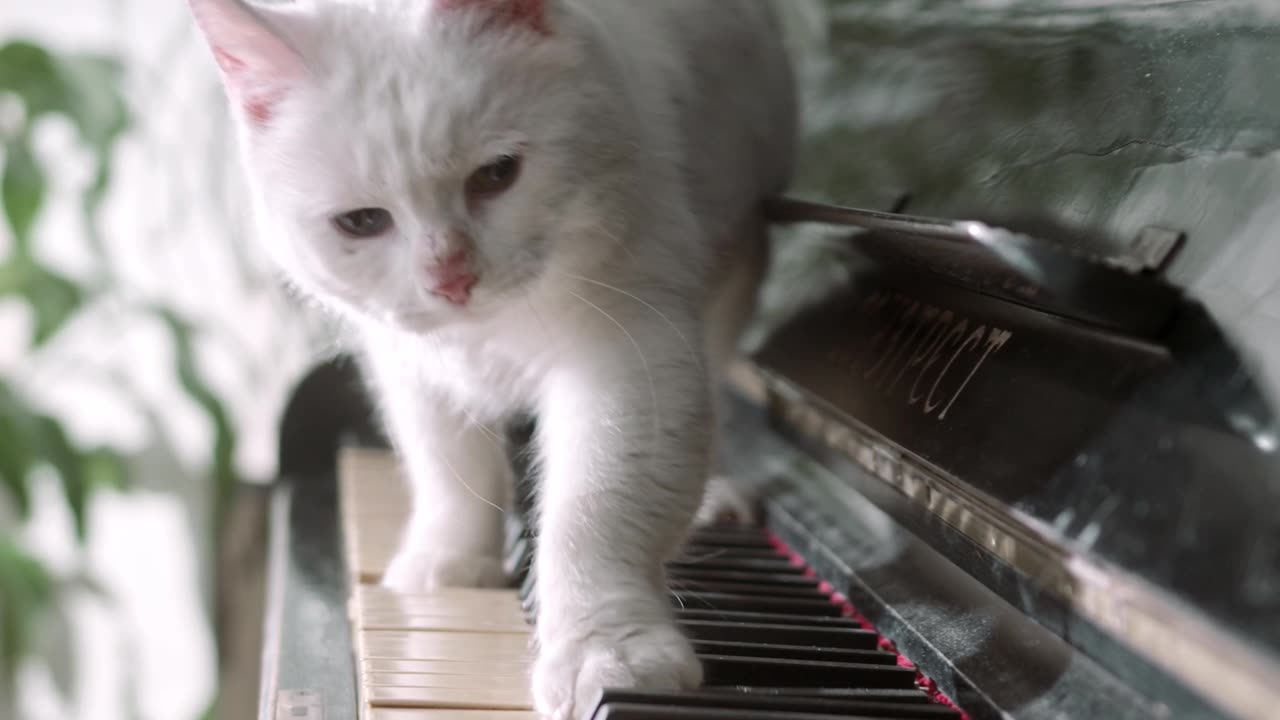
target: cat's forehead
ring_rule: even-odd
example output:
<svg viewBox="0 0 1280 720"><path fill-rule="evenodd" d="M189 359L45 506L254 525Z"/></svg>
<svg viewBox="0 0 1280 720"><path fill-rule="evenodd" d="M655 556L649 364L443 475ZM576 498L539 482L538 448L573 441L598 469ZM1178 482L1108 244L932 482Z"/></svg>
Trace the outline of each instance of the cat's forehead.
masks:
<svg viewBox="0 0 1280 720"><path fill-rule="evenodd" d="M336 13L322 42L310 49L312 81L297 98L281 108L280 128L270 149L301 203L374 202L409 192L419 197L434 184L457 184L478 167L503 154L556 144L565 133L579 87L572 81L572 56L551 41L476 34L407 14L397 19L382 13L358 12L347 18Z"/></svg>
<svg viewBox="0 0 1280 720"><path fill-rule="evenodd" d="M562 84L567 57L545 42L472 32L432 17L361 12L358 21L333 26L316 67L316 84L302 110L311 113L317 131L339 136L330 139L340 145L364 142L400 153L421 167L473 161L465 155L481 153L539 130L539 125L553 120L552 87Z"/></svg>

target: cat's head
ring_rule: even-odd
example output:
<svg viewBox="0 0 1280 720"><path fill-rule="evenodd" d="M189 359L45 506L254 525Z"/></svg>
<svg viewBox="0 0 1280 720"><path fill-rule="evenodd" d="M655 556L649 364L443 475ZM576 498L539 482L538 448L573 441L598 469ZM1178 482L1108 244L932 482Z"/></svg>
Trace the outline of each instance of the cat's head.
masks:
<svg viewBox="0 0 1280 720"><path fill-rule="evenodd" d="M306 0L250 6L239 0L188 0L216 59L236 118L258 209L261 240L296 285L335 308L376 318L407 329L426 329L523 301L525 294L557 267L556 232L583 176L573 148L582 141L582 88L575 86L578 49L556 30L553 0Z"/></svg>

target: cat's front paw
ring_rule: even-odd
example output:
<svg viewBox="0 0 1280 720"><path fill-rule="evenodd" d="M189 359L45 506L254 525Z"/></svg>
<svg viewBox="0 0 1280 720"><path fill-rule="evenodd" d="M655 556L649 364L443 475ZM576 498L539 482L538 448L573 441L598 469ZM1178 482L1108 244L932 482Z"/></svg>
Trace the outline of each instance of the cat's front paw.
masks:
<svg viewBox="0 0 1280 720"><path fill-rule="evenodd" d="M447 552L402 550L395 555L384 574L381 584L385 587L407 594L421 593L444 587L481 588L502 587L507 583L501 562L497 558L485 555Z"/></svg>
<svg viewBox="0 0 1280 720"><path fill-rule="evenodd" d="M590 717L601 690L607 688L678 691L696 688L702 682L702 669L688 640L671 625L660 624L647 626L624 626L612 627L603 632L544 643L540 650L533 676L533 693L537 711L548 720L577 720Z"/></svg>
<svg viewBox="0 0 1280 720"><path fill-rule="evenodd" d="M750 525L755 523L757 514L755 504L748 494L731 478L717 475L710 478L707 483L702 502L696 514L694 523L695 527L705 527L718 524L731 524Z"/></svg>

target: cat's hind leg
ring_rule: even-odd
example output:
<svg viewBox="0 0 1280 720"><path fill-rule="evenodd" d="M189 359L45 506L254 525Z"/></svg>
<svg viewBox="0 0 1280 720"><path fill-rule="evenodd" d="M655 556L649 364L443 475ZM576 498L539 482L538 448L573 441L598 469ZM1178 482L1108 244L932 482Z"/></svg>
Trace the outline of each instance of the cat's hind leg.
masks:
<svg viewBox="0 0 1280 720"><path fill-rule="evenodd" d="M512 472L501 442L479 424L458 422L450 427L422 427L423 432L398 443L413 495L411 518L404 530L399 547L381 580L384 586L404 592L421 592L440 587L501 587L506 581L502 564L503 516L511 495Z"/></svg>
<svg viewBox="0 0 1280 720"><path fill-rule="evenodd" d="M411 490L412 508L397 550L382 578L382 585L403 592L421 592L440 587L498 587L505 583L502 560L504 515L513 491L513 473L507 456L505 442L497 432L456 411L414 382L414 376L397 363L374 365L373 384L381 390L385 419Z"/></svg>
<svg viewBox="0 0 1280 720"><path fill-rule="evenodd" d="M705 356L713 394L714 433L712 443L712 475L708 481L695 521L697 527L726 522L750 524L756 521L755 499L746 488L725 472L719 439L727 412L724 383L725 373L739 350L740 339L756 308L758 292L768 266L768 227L763 217L754 214L741 225L734 246L735 251L727 263L705 313Z"/></svg>

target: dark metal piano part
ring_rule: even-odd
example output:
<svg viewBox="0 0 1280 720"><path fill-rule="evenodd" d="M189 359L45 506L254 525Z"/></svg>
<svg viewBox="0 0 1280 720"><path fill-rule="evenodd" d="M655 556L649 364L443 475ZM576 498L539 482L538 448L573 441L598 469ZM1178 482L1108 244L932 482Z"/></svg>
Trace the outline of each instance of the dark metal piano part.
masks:
<svg viewBox="0 0 1280 720"><path fill-rule="evenodd" d="M789 697L747 692L664 693L610 690L604 693L597 704L598 709L592 720L607 720L611 718L632 718L648 720L675 719L689 716L684 713L701 710L707 714L696 714L692 717L736 718L745 713L759 713L769 720L786 720L796 716L891 718L930 720L954 720L958 715L954 710L928 702L923 694L907 698L888 696L877 697L869 694L846 699L816 696Z"/></svg>
<svg viewBox="0 0 1280 720"><path fill-rule="evenodd" d="M263 658L259 720L276 720L278 698L312 712L299 717L329 720L356 720L356 673L346 606L347 588L337 508L337 457L341 438L357 438L366 443L379 442L361 385L352 365L341 360L318 367L298 385L282 420L279 463L281 479L273 493L268 553L267 604L263 627Z"/></svg>
<svg viewBox="0 0 1280 720"><path fill-rule="evenodd" d="M805 222L858 227L868 231L850 236L849 243L866 256L889 259L901 265L932 274L981 293L1088 324L1144 338L1156 337L1168 327L1181 300L1181 291L1157 276L1180 245L1181 234L1150 228L1138 236L1131 253L1114 257L1097 257L1034 237L973 220L946 220L833 206L787 198L774 198L766 203L766 213L776 222Z"/></svg>
<svg viewBox="0 0 1280 720"><path fill-rule="evenodd" d="M923 244L888 235L851 245L852 287L797 315L771 335L755 359L777 427L838 472L847 482L971 574L1129 683L1181 712L1259 714L1276 705L1275 681L1280 675L1280 593L1266 589L1280 584L1280 526L1274 511L1280 501L1276 416L1245 366L1201 307L1171 292L1155 303L1161 322L1100 323L1087 308L1044 306L991 291L990 272L979 265L962 276L924 257ZM1109 270L1119 285L1144 279ZM1067 304L1089 296L1087 281Z"/></svg>

